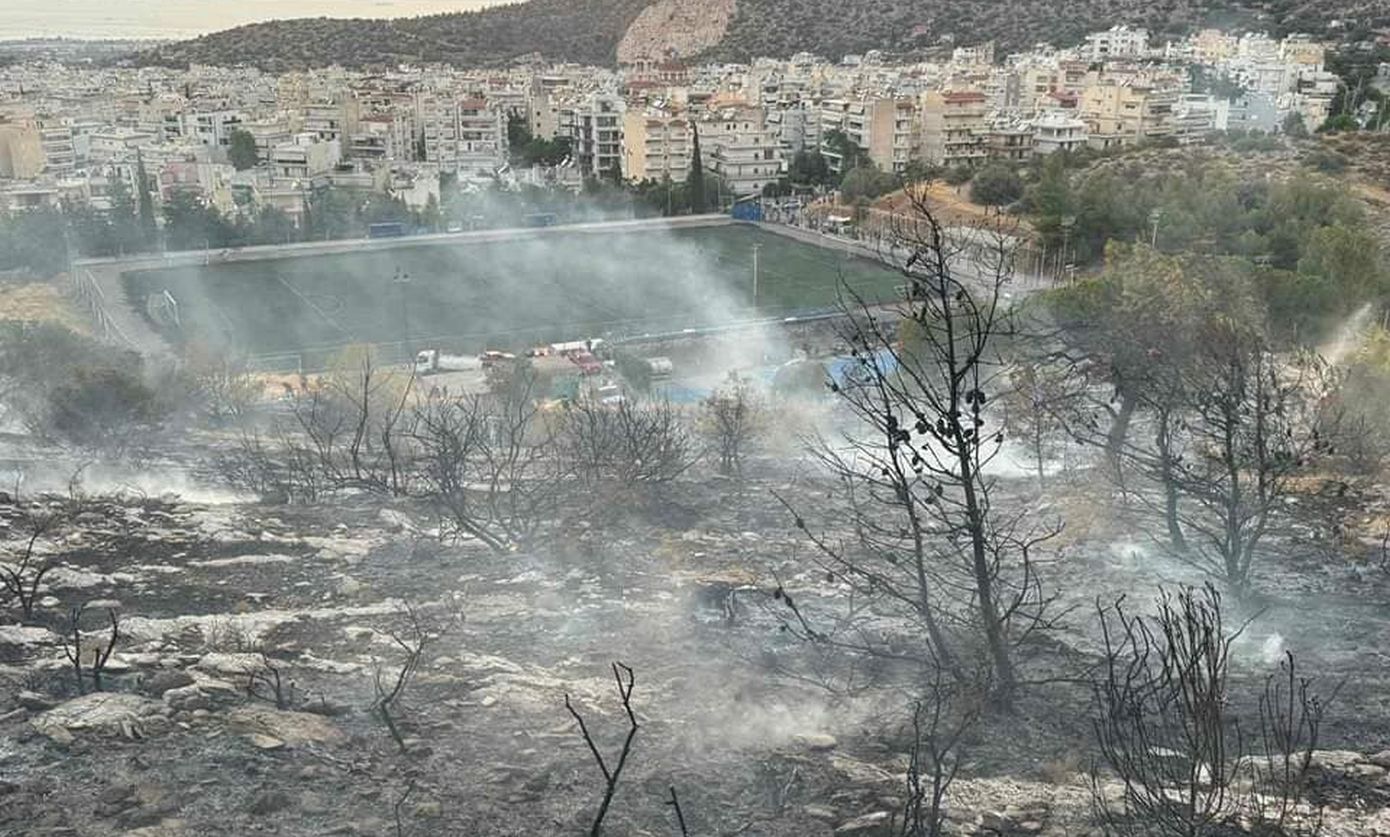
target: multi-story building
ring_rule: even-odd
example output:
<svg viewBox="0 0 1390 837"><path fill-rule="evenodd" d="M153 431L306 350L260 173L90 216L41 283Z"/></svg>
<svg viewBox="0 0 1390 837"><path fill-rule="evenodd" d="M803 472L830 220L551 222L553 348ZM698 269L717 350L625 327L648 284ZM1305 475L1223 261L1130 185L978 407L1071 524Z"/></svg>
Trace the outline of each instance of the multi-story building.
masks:
<svg viewBox="0 0 1390 837"><path fill-rule="evenodd" d="M1219 124L1228 123L1229 104L1227 100L1205 94L1188 94L1181 97L1175 106L1172 135L1179 144L1186 145L1202 143L1217 129Z"/></svg>
<svg viewBox="0 0 1390 837"><path fill-rule="evenodd" d="M1146 29L1118 25L1104 31L1088 34L1080 51L1083 57L1091 61L1102 61L1120 58L1137 58L1147 54L1149 35Z"/></svg>
<svg viewBox="0 0 1390 837"><path fill-rule="evenodd" d="M767 129L764 113L760 106L738 103L724 105L708 112L698 124L702 157L705 170L719 177L727 191L736 196L760 193L767 184L776 182L782 171L781 147L778 137Z"/></svg>
<svg viewBox="0 0 1390 837"><path fill-rule="evenodd" d="M1227 130L1242 130L1248 132L1272 133L1278 130L1280 123L1276 100L1268 94L1256 91L1247 91L1230 103L1224 126L1218 123L1218 129Z"/></svg>
<svg viewBox="0 0 1390 837"><path fill-rule="evenodd" d="M988 127L986 96L981 91L967 90L963 91L932 91L922 96L921 113L921 143L922 157L927 163L950 166L974 164L988 156L982 139Z"/></svg>
<svg viewBox="0 0 1390 837"><path fill-rule="evenodd" d="M358 122L360 118L360 104L356 96L344 94L335 100L317 101L303 105L295 114L292 125L296 133L311 133L321 140L327 141L331 140L343 143L358 130Z"/></svg>
<svg viewBox="0 0 1390 837"><path fill-rule="evenodd" d="M294 142L276 146L271 152L269 163L275 179L306 182L309 178L328 173L341 159L340 148L336 140L325 141L310 133L297 135Z"/></svg>
<svg viewBox="0 0 1390 837"><path fill-rule="evenodd" d="M419 110L422 142L425 160L438 166L442 170L456 173L464 180L490 179L506 162L507 146L506 118L499 108L492 106L486 99L474 97L457 98L440 96L429 96L424 99Z"/></svg>
<svg viewBox="0 0 1390 837"><path fill-rule="evenodd" d="M377 114L361 118L358 124L358 130L349 136L346 152L348 156L356 159L379 160L411 160L417 150L412 147L412 129L409 121L402 114Z"/></svg>
<svg viewBox="0 0 1390 837"><path fill-rule="evenodd" d="M1009 120L1001 120L993 123L986 128L981 137L987 159L1016 163L1026 161L1034 155L1036 142L1034 127L1027 123Z"/></svg>
<svg viewBox="0 0 1390 837"><path fill-rule="evenodd" d="M1103 149L1171 136L1173 132L1173 114L1179 95L1176 89L1137 83L1118 83L1101 81L1087 87L1081 94L1080 116L1087 124L1090 146Z"/></svg>
<svg viewBox="0 0 1390 837"><path fill-rule="evenodd" d="M624 114L622 147L623 151L623 174L625 179L636 182L669 180L681 183L687 178L691 161L691 124L685 114L653 108L641 110L630 107Z"/></svg>
<svg viewBox="0 0 1390 837"><path fill-rule="evenodd" d="M230 145L231 134L241 126L244 117L238 110L201 110L183 114L183 136L207 146L216 147L226 147Z"/></svg>
<svg viewBox="0 0 1390 837"><path fill-rule="evenodd" d="M1314 129L1327 120L1332 113L1332 105L1341 81L1337 75L1329 71L1308 69L1298 73L1295 84L1295 92L1293 100L1293 109L1302 115L1306 125Z"/></svg>
<svg viewBox="0 0 1390 837"><path fill-rule="evenodd" d="M1088 139L1087 126L1085 122L1066 112L1053 110L1040 113L1033 122L1035 152L1040 155L1046 155L1059 151L1075 152L1086 146Z"/></svg>
<svg viewBox="0 0 1390 837"><path fill-rule="evenodd" d="M69 174L76 169L77 154L71 125L59 120L40 119L39 124L40 139L45 162L44 168L46 172L57 174Z"/></svg>
<svg viewBox="0 0 1390 837"><path fill-rule="evenodd" d="M837 149L827 141L829 132L835 130L842 132L849 141L865 151L873 164L885 172L901 172L917 154L920 137L918 128L916 103L911 100L883 97L868 97L860 99L831 98L822 101L820 111L820 148L832 171L841 173L845 164Z"/></svg>
<svg viewBox="0 0 1390 837"><path fill-rule="evenodd" d="M583 176L600 179L621 177L622 168L622 119L625 108L624 100L614 93L591 93L575 106L567 126L562 124L560 131L571 138L575 163Z"/></svg>

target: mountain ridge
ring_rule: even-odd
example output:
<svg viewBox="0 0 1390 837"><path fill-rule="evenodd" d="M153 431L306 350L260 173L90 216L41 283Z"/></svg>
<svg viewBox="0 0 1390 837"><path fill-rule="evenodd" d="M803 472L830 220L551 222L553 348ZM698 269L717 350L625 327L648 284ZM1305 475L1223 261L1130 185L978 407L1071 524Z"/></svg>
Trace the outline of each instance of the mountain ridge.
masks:
<svg viewBox="0 0 1390 837"><path fill-rule="evenodd" d="M496 66L531 59L613 66L621 54L650 56L672 49L688 58L742 61L758 56L783 57L806 50L833 59L873 49L905 54L948 43L966 44L994 40L1004 50L1026 48L1038 43L1073 44L1089 32L1116 24L1146 25L1155 36L1173 36L1210 24L1268 30L1277 35L1289 31L1322 32L1337 13L1364 14L1363 22L1390 25L1390 16L1372 0L968 0L740 0L717 3L719 14L703 15L686 0L529 0L475 11L395 20L308 18L252 24L136 53L137 63L175 66L248 64L275 71L334 65L359 68L407 63L440 63L458 66Z"/></svg>

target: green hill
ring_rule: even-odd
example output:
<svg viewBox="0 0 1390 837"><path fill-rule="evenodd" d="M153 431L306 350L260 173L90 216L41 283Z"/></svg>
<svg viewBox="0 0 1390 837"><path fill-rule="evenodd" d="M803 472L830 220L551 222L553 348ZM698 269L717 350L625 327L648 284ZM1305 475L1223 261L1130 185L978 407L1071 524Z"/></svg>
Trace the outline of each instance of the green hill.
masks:
<svg viewBox="0 0 1390 837"><path fill-rule="evenodd" d="M1291 31L1322 33L1337 19L1340 32L1364 33L1390 24L1390 7L1380 0L990 0L737 0L733 18L705 59L744 60L758 56L784 57L803 50L833 58L874 49L903 53L951 42L966 44L994 39L1004 51L1040 43L1073 44L1087 32L1121 23L1145 26L1157 37L1173 37L1203 25L1266 30L1276 35ZM139 62L180 66L192 63L221 65L252 64L272 71L338 64L350 67L386 66L403 62L438 62L460 66L492 66L527 58L605 65L614 63L617 46L637 16L655 0L533 0L474 12L395 20L300 19L249 25L139 53ZM700 3L696 0L663 0L667 3Z"/></svg>

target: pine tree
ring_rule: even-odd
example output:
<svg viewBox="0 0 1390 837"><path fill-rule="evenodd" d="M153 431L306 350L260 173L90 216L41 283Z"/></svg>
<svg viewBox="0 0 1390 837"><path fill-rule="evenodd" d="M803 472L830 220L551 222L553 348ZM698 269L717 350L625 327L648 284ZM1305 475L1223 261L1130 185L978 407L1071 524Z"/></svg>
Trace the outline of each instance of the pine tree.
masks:
<svg viewBox="0 0 1390 837"><path fill-rule="evenodd" d="M143 156L137 150L137 178L138 200L140 231L147 249L154 247L157 241L158 233L152 198L150 192L150 183L143 160Z"/></svg>
<svg viewBox="0 0 1390 837"><path fill-rule="evenodd" d="M692 214L700 214L706 212L706 201L704 176L697 124L692 121L692 155L687 182L687 190L689 194Z"/></svg>

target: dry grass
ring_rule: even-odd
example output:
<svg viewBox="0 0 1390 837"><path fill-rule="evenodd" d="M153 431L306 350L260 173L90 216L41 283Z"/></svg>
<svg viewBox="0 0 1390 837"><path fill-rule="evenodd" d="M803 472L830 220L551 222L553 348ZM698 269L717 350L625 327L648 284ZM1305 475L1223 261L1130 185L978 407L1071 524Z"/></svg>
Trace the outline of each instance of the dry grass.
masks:
<svg viewBox="0 0 1390 837"><path fill-rule="evenodd" d="M0 284L0 318L5 319L57 323L83 334L90 334L90 324L83 312L61 293L57 285L51 282L32 282L16 284Z"/></svg>

